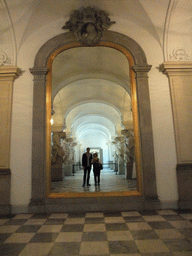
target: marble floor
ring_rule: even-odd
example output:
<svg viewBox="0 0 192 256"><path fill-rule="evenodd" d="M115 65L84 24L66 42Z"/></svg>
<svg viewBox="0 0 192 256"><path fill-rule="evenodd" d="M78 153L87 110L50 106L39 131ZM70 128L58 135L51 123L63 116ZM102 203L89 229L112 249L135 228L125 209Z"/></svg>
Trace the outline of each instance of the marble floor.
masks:
<svg viewBox="0 0 192 256"><path fill-rule="evenodd" d="M53 182L52 183L52 192L56 193L59 192L94 192L100 191L101 192L110 192L117 191L115 192L123 191L127 191L136 190L136 179L126 179L124 174L120 175L115 173L113 169L108 168L104 168L101 172L100 179L100 186L94 186L94 179L93 170L91 170L90 177L90 182L91 186L90 187L84 186L86 187L82 187L83 181L83 170L80 170L75 173L74 172L74 176L65 176L63 181Z"/></svg>
<svg viewBox="0 0 192 256"><path fill-rule="evenodd" d="M0 216L0 255L3 256L63 256L79 255L84 256L164 256L188 256L192 255L192 210L179 211L171 210L147 211L99 212L71 213L33 214L20 214L9 216Z"/></svg>

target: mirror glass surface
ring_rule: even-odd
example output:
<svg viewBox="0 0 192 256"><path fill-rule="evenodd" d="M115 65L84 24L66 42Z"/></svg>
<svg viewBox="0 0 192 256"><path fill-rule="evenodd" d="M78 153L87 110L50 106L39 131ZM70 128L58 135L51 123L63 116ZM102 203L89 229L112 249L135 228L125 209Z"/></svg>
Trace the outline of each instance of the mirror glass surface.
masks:
<svg viewBox="0 0 192 256"><path fill-rule="evenodd" d="M53 61L52 72L52 101L51 132L51 193L80 192L104 192L133 191L137 189L137 184L134 139L132 110L131 89L129 73L129 64L127 59L123 53L112 48L100 46L93 47L79 47L66 50L57 55ZM97 153L100 161L103 165L100 176L100 186L95 186L93 168L91 169L89 186L82 187L84 171L82 167L82 154L86 152L88 146L92 154Z"/></svg>

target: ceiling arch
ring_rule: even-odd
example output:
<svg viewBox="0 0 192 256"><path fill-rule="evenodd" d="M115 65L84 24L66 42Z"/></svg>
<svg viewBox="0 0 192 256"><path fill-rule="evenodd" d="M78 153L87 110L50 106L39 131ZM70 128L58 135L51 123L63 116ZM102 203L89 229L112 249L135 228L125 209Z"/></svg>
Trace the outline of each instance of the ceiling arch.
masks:
<svg viewBox="0 0 192 256"><path fill-rule="evenodd" d="M91 100L83 102L77 104L71 108L67 113L66 111L66 116L65 120L74 120L74 121L79 118L85 116L83 115L92 114L97 115L105 117L113 122L118 121L116 122L121 122L122 120L121 112L113 105L108 103L109 102L95 101L89 101ZM110 116L109 114L110 112Z"/></svg>
<svg viewBox="0 0 192 256"><path fill-rule="evenodd" d="M106 139L110 140L111 138L111 134L109 130L103 125L99 124L93 124L89 123L91 124L86 125L88 124L83 124L77 131L77 140L81 140L81 138L88 134L94 133L96 136L98 133L102 133Z"/></svg>
<svg viewBox="0 0 192 256"><path fill-rule="evenodd" d="M71 84L81 80L90 79L100 79L107 82L114 82L119 85L121 86L131 95L130 83L129 78L127 80L123 80L121 76L119 75L118 77L111 73L109 74L103 73L103 71L99 71L101 72L88 73L84 72L81 74L75 74L74 76L70 76L70 78L66 78L59 83L55 88L53 85L52 92L52 102L53 102L55 97L60 90L64 87ZM53 83L54 85L54 82Z"/></svg>
<svg viewBox="0 0 192 256"><path fill-rule="evenodd" d="M113 107L106 104L101 103L97 102L88 102L90 103L85 103L72 109L67 116L65 122L65 131L67 134L71 134L71 136L78 137L80 136L78 135L82 128L86 130L89 130L93 128L98 130L105 129L105 133L106 132L108 137L114 136L123 129L122 122L122 118L119 112Z"/></svg>

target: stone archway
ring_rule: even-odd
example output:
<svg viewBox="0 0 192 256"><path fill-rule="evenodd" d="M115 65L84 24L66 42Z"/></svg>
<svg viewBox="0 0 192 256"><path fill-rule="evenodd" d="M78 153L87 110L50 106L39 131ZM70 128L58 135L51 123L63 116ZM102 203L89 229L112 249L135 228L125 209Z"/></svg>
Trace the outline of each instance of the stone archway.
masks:
<svg viewBox="0 0 192 256"><path fill-rule="evenodd" d="M36 56L34 66L30 71L34 76L34 91L33 114L33 127L32 150L32 197L29 206L29 211L34 212L70 211L97 210L128 210L150 208L158 208L158 203L156 187L156 181L154 157L151 116L148 83L148 73L151 67L147 63L145 55L141 47L132 39L122 34L111 31L104 31L101 39L98 45L121 49L123 53L130 52L134 63L131 67L133 73L135 71L138 108L138 116L141 158L142 178L142 191L136 196L115 196L91 198L49 198L47 194L46 163L46 79L49 72L47 65L48 60L52 54L62 48L63 50L75 47L80 47L80 43L71 31L57 36L51 39L41 47Z"/></svg>

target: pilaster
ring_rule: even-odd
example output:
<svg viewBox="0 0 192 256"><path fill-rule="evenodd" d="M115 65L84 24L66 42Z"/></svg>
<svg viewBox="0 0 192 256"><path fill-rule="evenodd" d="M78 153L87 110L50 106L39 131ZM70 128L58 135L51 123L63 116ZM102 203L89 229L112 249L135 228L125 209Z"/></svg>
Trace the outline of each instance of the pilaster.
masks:
<svg viewBox="0 0 192 256"><path fill-rule="evenodd" d="M13 83L15 79L19 74L19 68L14 66L4 66L0 67L0 114L1 118L0 127L1 132L0 135L0 169L9 168L10 168L10 142L11 128L12 106L12 105Z"/></svg>
<svg viewBox="0 0 192 256"><path fill-rule="evenodd" d="M34 120L33 124L32 145L32 197L31 201L33 202L33 207L36 202L44 202L46 181L45 177L46 167L46 128L46 76L48 71L48 67L35 67L30 69L30 71L34 76L34 83L33 106L33 120ZM38 147L38 151L36 150Z"/></svg>
<svg viewBox="0 0 192 256"><path fill-rule="evenodd" d="M191 105L192 99L192 62L181 62L178 61L174 62L163 62L163 72L168 76L171 95L172 105L174 124L176 144L177 156L177 160L178 164L192 163L192 146L191 148L192 142L192 103Z"/></svg>
<svg viewBox="0 0 192 256"><path fill-rule="evenodd" d="M192 208L192 150L192 111L192 62L188 61L186 62L176 61L174 62L164 62L162 66L163 68L163 72L168 76L171 95L174 126L176 144L177 158L177 178L179 198L179 208Z"/></svg>
<svg viewBox="0 0 192 256"><path fill-rule="evenodd" d="M12 66L1 66L0 69L0 114L1 118L0 127L0 165L0 199L1 197L0 204L0 214L7 214L11 213L10 196L11 182L10 159L10 152L11 130L12 107L13 84L15 79L19 76L20 71L18 67Z"/></svg>
<svg viewBox="0 0 192 256"><path fill-rule="evenodd" d="M138 111L139 124L140 136L140 145L142 153L142 159L143 181L143 188L144 196L146 200L151 199L158 199L157 193L156 182L155 163L154 154L153 141L152 130L151 111L149 95L148 80L148 73L151 69L151 65L133 65L133 69L136 74L137 91Z"/></svg>

